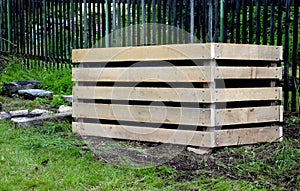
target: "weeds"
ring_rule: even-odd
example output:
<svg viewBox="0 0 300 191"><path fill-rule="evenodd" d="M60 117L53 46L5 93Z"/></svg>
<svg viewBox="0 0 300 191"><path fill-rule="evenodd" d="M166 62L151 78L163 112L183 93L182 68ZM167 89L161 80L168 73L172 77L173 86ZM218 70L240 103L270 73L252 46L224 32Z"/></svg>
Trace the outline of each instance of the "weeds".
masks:
<svg viewBox="0 0 300 191"><path fill-rule="evenodd" d="M54 95L51 102L50 107L53 108L57 108L62 105L68 105L68 103L61 97L63 96L58 95Z"/></svg>

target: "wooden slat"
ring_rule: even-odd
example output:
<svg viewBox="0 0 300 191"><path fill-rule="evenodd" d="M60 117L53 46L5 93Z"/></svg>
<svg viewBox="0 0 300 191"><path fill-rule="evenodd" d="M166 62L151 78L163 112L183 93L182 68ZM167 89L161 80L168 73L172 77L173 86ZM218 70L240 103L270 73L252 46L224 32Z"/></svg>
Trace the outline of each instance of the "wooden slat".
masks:
<svg viewBox="0 0 300 191"><path fill-rule="evenodd" d="M211 44L178 44L174 45L170 45L150 46L128 47L101 48L93 49L78 49L72 51L72 61L78 63L90 62L88 63L97 62L135 61L167 60L175 60L198 59L211 59L211 53L210 55L211 48Z"/></svg>
<svg viewBox="0 0 300 191"><path fill-rule="evenodd" d="M218 130L211 132L194 131L180 130L175 130L159 128L153 128L132 126L118 125L103 124L83 123L73 122L72 127L73 132L76 132L83 136L97 136L111 138L117 138L121 139L154 142L188 145L193 146L207 147L209 148L225 146L238 145L261 143L265 142L280 141L282 140L282 127L275 126L265 127L261 127L238 129L222 130Z"/></svg>
<svg viewBox="0 0 300 191"><path fill-rule="evenodd" d="M280 106L269 106L265 107L257 107L245 108L223 109L218 109L216 112L216 124L219 125L228 125L247 124L254 123L273 122L280 121L280 118L282 111Z"/></svg>
<svg viewBox="0 0 300 191"><path fill-rule="evenodd" d="M268 46L264 45L234 44L225 44L219 43L221 44L215 44L215 58L218 59L225 59L246 60L256 60L273 61L277 61L282 60L282 47L280 46Z"/></svg>
<svg viewBox="0 0 300 191"><path fill-rule="evenodd" d="M257 107L245 108L221 109L214 110L210 109L175 107L149 106L106 104L98 104L76 103L73 107L73 117L80 118L90 118L114 120L142 122L155 123L176 124L191 125L212 127L217 126L241 124L272 122L279 121L282 111L280 106ZM213 112L215 113L215 124L210 120Z"/></svg>
<svg viewBox="0 0 300 191"><path fill-rule="evenodd" d="M180 130L175 130L159 128L138 127L134 126L116 125L102 124L82 123L78 123L74 122L72 125L73 132L76 132L83 136L97 136L111 138L117 138L121 139L142 141L155 142L159 142L175 144L189 145L207 147L215 147L214 140L214 134L211 132L207 132Z"/></svg>
<svg viewBox="0 0 300 191"><path fill-rule="evenodd" d="M271 126L269 127L263 127L249 128L229 130L223 130L215 131L215 142L218 147L224 146L238 145L253 144L261 143L265 142L280 141L282 140L283 132L282 127L276 126Z"/></svg>
<svg viewBox="0 0 300 191"><path fill-rule="evenodd" d="M206 44L179 44L167 45L151 46L129 47L123 47L88 49L78 49L72 51L72 61L76 63L93 62L137 61L166 60L175 60L198 59L222 59L245 60L256 60L277 61L282 60L282 47L276 46L248 45L236 44L208 43Z"/></svg>
<svg viewBox="0 0 300 191"><path fill-rule="evenodd" d="M73 94L75 98L82 99L95 99L118 100L132 100L151 101L155 101L178 102L212 102L211 96L210 89L206 88L207 89L194 89L191 84L191 88L161 88L139 87L103 87L105 86L99 87L86 87L81 86L73 88Z"/></svg>
<svg viewBox="0 0 300 191"><path fill-rule="evenodd" d="M282 98L282 88L280 87L274 87L272 88L232 88L218 89L212 90L214 93L215 101L218 102L226 102L245 101L253 101L274 100L281 100Z"/></svg>
<svg viewBox="0 0 300 191"><path fill-rule="evenodd" d="M175 107L147 106L127 105L123 105L111 104L113 105L105 104L93 104L79 103L73 105L73 117L84 118L108 119L111 120L132 121L141 122L158 123L173 124L177 124L207 126L211 126L210 122L210 118L211 112L209 109L185 108Z"/></svg>
<svg viewBox="0 0 300 191"><path fill-rule="evenodd" d="M72 78L75 81L87 81L110 82L204 82L211 81L210 76L210 72L209 68L200 66L193 66L188 67L140 67L118 68L74 68L72 72L73 73Z"/></svg>
<svg viewBox="0 0 300 191"><path fill-rule="evenodd" d="M101 86L95 87L83 86L73 87L73 94L74 98L79 99L94 99L117 100L130 100L153 101L180 102L195 102L204 103L223 102L246 101L276 100L282 100L281 91L282 87L266 88L236 88L220 89L198 88L165 88L131 87L109 87Z"/></svg>
<svg viewBox="0 0 300 191"><path fill-rule="evenodd" d="M215 77L217 79L282 79L282 68L280 67L218 67L216 68Z"/></svg>
<svg viewBox="0 0 300 191"><path fill-rule="evenodd" d="M84 81L119 82L211 82L212 80L210 67L200 66L185 66L181 67L141 67L119 68L73 68L73 81ZM215 79L282 79L282 69L279 67L216 67L215 74Z"/></svg>

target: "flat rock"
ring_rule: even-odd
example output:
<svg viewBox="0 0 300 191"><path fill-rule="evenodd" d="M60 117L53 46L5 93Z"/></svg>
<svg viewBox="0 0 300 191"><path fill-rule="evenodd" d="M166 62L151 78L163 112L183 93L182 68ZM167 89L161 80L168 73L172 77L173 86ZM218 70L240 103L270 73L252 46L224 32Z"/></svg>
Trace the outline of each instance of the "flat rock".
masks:
<svg viewBox="0 0 300 191"><path fill-rule="evenodd" d="M39 89L27 89L23 90L18 90L18 94L25 97L25 98L30 99L34 99L38 97L43 98L52 96L52 92L50 91L43 90Z"/></svg>
<svg viewBox="0 0 300 191"><path fill-rule="evenodd" d="M29 114L28 110L18 110L14 111L10 111L9 114L10 114L12 118L17 117L23 117L28 115Z"/></svg>
<svg viewBox="0 0 300 191"><path fill-rule="evenodd" d="M35 109L31 111L28 115L28 117L35 117L45 115L49 113L49 111L47 110L39 109Z"/></svg>
<svg viewBox="0 0 300 191"><path fill-rule="evenodd" d="M66 96L62 96L65 101L71 104L72 104L73 100L73 96L72 95L68 95Z"/></svg>
<svg viewBox="0 0 300 191"><path fill-rule="evenodd" d="M5 95L11 96L18 93L18 90L33 89L37 88L41 83L42 82L36 81L21 81L17 82L11 82L7 84L4 84L2 85L3 89L2 93Z"/></svg>
<svg viewBox="0 0 300 191"><path fill-rule="evenodd" d="M0 120L3 119L10 119L11 117L11 115L5 112L0 112Z"/></svg>
<svg viewBox="0 0 300 191"><path fill-rule="evenodd" d="M71 118L72 116L72 112L67 112L65 113L57 113L52 115L48 115L31 118L26 117L14 118L12 120L14 123L16 127L25 127L23 128L39 126L43 125L45 121L55 121L67 118Z"/></svg>
<svg viewBox="0 0 300 191"><path fill-rule="evenodd" d="M29 119L31 118L23 117L15 117L17 118L12 118L11 121L14 122L24 122L28 120Z"/></svg>
<svg viewBox="0 0 300 191"><path fill-rule="evenodd" d="M201 147L199 148L187 147L187 150L191 152L193 152L199 155L202 155L209 154L213 151L212 150L211 148L205 148Z"/></svg>
<svg viewBox="0 0 300 191"><path fill-rule="evenodd" d="M70 106L61 105L58 110L58 113L61 113L72 112L72 107Z"/></svg>

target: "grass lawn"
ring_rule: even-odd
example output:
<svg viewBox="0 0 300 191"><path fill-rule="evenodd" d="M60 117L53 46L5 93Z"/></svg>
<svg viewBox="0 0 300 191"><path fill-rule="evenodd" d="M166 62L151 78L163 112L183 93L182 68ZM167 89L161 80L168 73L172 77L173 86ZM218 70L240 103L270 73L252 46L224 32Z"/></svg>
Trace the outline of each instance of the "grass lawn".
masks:
<svg viewBox="0 0 300 191"><path fill-rule="evenodd" d="M174 169L164 166L141 169L133 169L122 166L117 167L100 161L95 160L92 153L88 150L83 148L84 142L70 132L71 126L67 123L48 123L46 127L35 129L17 129L10 122L0 121L0 190L209 190L248 190L259 189L263 187L241 180L227 180L221 177L211 178L198 178L192 181L185 181L177 182L179 174Z"/></svg>

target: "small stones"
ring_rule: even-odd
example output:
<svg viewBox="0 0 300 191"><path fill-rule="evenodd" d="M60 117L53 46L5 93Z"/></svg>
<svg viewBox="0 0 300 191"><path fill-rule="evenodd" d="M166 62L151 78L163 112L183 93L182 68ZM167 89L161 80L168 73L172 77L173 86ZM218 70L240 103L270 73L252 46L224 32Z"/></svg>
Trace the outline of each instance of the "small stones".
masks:
<svg viewBox="0 0 300 191"><path fill-rule="evenodd" d="M0 120L5 119L10 119L11 117L11 115L5 112L0 112Z"/></svg>
<svg viewBox="0 0 300 191"><path fill-rule="evenodd" d="M18 90L33 89L39 87L37 86L41 84L41 82L37 81L21 81L17 82L11 82L7 84L3 84L3 91L2 91L4 95L12 96L14 94L18 93Z"/></svg>
<svg viewBox="0 0 300 191"><path fill-rule="evenodd" d="M20 95L25 97L25 98L33 100L34 99L38 97L43 98L52 96L52 92L44 90L38 89L28 89L24 90L19 90L18 93Z"/></svg>
<svg viewBox="0 0 300 191"><path fill-rule="evenodd" d="M58 110L58 113L61 113L72 112L72 107L70 106L61 105Z"/></svg>
<svg viewBox="0 0 300 191"><path fill-rule="evenodd" d="M28 117L33 117L42 116L47 114L50 112L47 110L39 109L35 109L33 110L29 113Z"/></svg>
<svg viewBox="0 0 300 191"><path fill-rule="evenodd" d="M29 114L28 110L18 110L14 111L10 111L9 113L11 116L11 118L19 117L23 117L28 115Z"/></svg>
<svg viewBox="0 0 300 191"><path fill-rule="evenodd" d="M73 96L72 95L68 95L66 96L62 96L64 100L70 104L72 104L73 100Z"/></svg>

